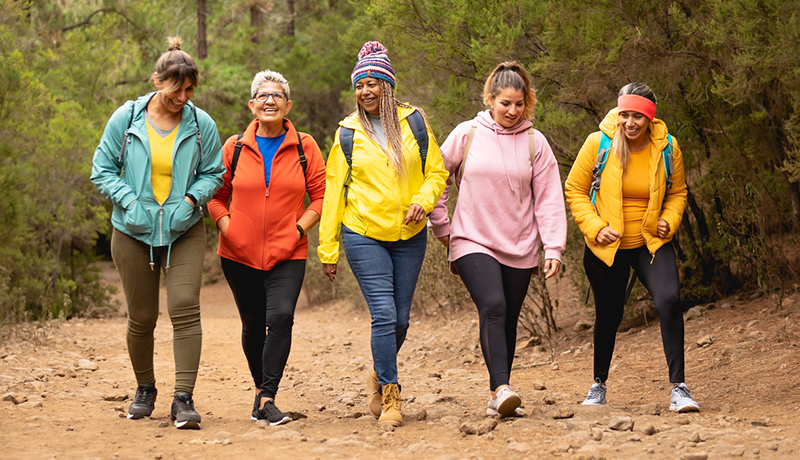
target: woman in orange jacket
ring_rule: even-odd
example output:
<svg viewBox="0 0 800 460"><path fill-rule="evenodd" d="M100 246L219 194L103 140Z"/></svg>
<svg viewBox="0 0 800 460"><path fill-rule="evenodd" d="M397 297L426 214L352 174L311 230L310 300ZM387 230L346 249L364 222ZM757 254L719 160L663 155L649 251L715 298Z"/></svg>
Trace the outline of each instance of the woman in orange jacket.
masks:
<svg viewBox="0 0 800 460"><path fill-rule="evenodd" d="M665 122L655 118L656 98L652 90L642 83L631 83L620 89L616 108L612 109L600 125L601 131L590 135L581 149L565 184L565 192L574 219L585 237L584 267L594 295L596 315L594 330L594 382L583 405L601 405L606 403L606 383L613 354L616 333L623 316L625 293L631 267L652 296L659 317L664 350L672 384L670 410L678 412L699 411L699 406L684 383L684 331L676 257L671 241L681 222L687 196L682 156L676 139L669 134ZM600 172L595 178L595 164Z"/></svg>
<svg viewBox="0 0 800 460"><path fill-rule="evenodd" d="M318 145L310 135L297 132L291 121L285 118L292 106L288 81L279 73L270 70L257 73L251 86L250 109L255 117L243 135L230 137L223 147L224 185L209 204L209 211L220 233L218 254L221 258L223 271L233 293L242 320L242 344L255 385L256 392L251 419L266 420L273 426L289 422L291 418L276 407L274 401L290 351L294 312L304 277L308 248L308 239L305 235L320 219L325 188L325 166ZM306 191L311 199L307 209L304 202Z"/></svg>

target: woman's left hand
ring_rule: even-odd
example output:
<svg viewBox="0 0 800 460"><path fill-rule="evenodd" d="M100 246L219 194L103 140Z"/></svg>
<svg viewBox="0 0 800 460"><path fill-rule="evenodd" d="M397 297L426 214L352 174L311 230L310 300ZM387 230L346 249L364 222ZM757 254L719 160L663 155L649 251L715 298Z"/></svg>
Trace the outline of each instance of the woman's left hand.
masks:
<svg viewBox="0 0 800 460"><path fill-rule="evenodd" d="M423 207L417 203L412 203L410 206L404 222L407 226L412 220L415 224L421 221L425 218L425 211Z"/></svg>
<svg viewBox="0 0 800 460"><path fill-rule="evenodd" d="M544 265L545 279L548 279L556 275L560 270L561 265L561 261L557 259L546 259Z"/></svg>
<svg viewBox="0 0 800 460"><path fill-rule="evenodd" d="M664 220L660 218L658 219L657 232L657 236L661 238L666 238L670 231L670 227L668 223Z"/></svg>

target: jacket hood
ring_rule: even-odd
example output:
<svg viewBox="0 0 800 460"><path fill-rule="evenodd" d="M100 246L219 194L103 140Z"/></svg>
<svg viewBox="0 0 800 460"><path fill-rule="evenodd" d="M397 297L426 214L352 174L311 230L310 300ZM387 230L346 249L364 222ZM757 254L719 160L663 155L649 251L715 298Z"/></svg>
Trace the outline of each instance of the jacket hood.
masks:
<svg viewBox="0 0 800 460"><path fill-rule="evenodd" d="M659 149L663 149L667 142L668 129L665 123L661 120L655 117L650 123L649 127L651 140ZM618 108L616 107L609 111L603 120L599 125L600 130L613 140L618 123Z"/></svg>
<svg viewBox="0 0 800 460"><path fill-rule="evenodd" d="M497 135L513 135L523 131L527 131L532 125L532 121L525 119L510 128L507 128L495 122L489 110L486 110L478 113L476 117L479 124L493 131Z"/></svg>
<svg viewBox="0 0 800 460"><path fill-rule="evenodd" d="M339 122L340 126L357 130L364 131L359 120L358 113L356 110L347 117ZM417 109L412 107L408 108L404 107L398 107L399 120L401 120L407 117Z"/></svg>

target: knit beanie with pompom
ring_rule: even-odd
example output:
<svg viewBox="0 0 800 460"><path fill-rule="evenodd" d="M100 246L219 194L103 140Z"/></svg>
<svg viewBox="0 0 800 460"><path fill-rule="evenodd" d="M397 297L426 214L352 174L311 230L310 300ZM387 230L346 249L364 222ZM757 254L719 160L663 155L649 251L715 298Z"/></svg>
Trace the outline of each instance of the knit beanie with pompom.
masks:
<svg viewBox="0 0 800 460"><path fill-rule="evenodd" d="M369 41L363 45L358 55L358 60L351 75L351 82L355 91L355 83L362 78L370 77L384 80L390 83L394 89L396 82L396 77L390 61L387 54L387 50L382 44L377 41Z"/></svg>

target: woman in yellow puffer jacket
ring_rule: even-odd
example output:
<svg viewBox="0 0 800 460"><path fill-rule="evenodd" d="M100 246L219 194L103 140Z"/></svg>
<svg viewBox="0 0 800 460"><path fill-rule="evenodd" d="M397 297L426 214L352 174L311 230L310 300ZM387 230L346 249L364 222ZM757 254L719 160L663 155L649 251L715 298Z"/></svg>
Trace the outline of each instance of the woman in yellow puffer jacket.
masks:
<svg viewBox="0 0 800 460"><path fill-rule="evenodd" d="M334 281L339 253L339 239L341 235L349 264L365 298L372 317L371 344L373 363L368 379L370 409L380 424L402 425L396 356L408 331L411 303L426 250L426 218L443 192L448 175L437 144L423 116L414 113L417 109L397 101L394 95L395 76L384 47L379 42L367 42L362 48L351 78L358 105L356 112L341 122L326 166L326 188L320 224L320 241L318 253L325 275ZM424 162L410 122L416 122L428 140L427 158ZM342 145L342 133L352 133L351 168L347 163Z"/></svg>
<svg viewBox="0 0 800 460"><path fill-rule="evenodd" d="M642 83L630 83L620 90L616 108L610 111L600 125L601 131L591 134L582 147L567 179L565 190L573 218L585 237L584 267L594 295L596 315L594 330L594 382L583 405L600 405L606 403L606 382L613 353L616 333L623 316L625 293L631 267L651 295L660 319L663 344L672 384L670 410L678 412L699 411L699 405L692 397L684 382L684 329L675 252L671 241L681 222L687 196L682 156L676 139L669 135L666 123L655 118L656 98L652 90ZM591 198L595 163L603 161L600 152L601 140L605 137L611 140L594 205ZM668 157L663 156L665 149L672 152L672 172L667 176Z"/></svg>

